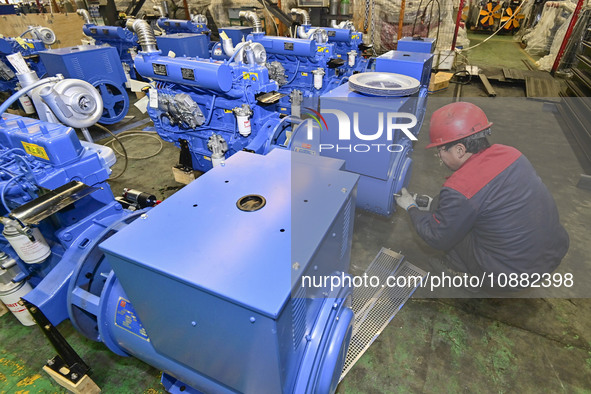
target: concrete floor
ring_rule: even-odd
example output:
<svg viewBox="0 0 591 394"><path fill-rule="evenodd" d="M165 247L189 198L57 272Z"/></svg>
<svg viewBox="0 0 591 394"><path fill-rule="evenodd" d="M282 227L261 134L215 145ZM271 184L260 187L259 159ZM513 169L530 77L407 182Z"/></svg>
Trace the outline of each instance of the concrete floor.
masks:
<svg viewBox="0 0 591 394"><path fill-rule="evenodd" d="M416 294L401 310L338 387L337 393L360 393L533 392L591 392L591 283L589 250L591 214L591 193L575 188L581 168L560 129L560 121L547 103L523 99L523 87L495 85L498 97L487 99L481 84L474 82L463 89L464 96L482 107L494 123L491 141L515 146L528 157L556 200L562 221L571 238L570 249L557 272L573 273L575 285L571 288L560 287L549 292L527 293L528 299L488 299L432 298L425 292ZM23 328L9 315L0 318L0 393L42 393L65 392L41 371L42 364L55 354L36 328ZM383 246L403 253L408 260L419 266L436 254L416 235L405 212L397 212L388 218L358 210L356 218L351 260L355 270L364 270ZM84 339L65 321L58 328L93 369L91 375L105 393L163 393L159 383L159 371L135 359L115 356L102 345ZM172 179L170 168L177 162L178 150L165 142L162 152L148 160L131 160L124 175L111 183L114 193L120 193L123 187L135 187L164 199L183 186ZM415 146L413 175L409 187L410 191L435 195L450 171L440 166L432 151L423 149L428 139L427 121ZM501 59L523 56L519 47L505 36L481 49L488 51L485 55L476 50L467 57L473 65L500 66ZM130 137L125 144L130 155L147 155L157 150L160 144L150 139ZM447 90L429 97L427 119L432 111L452 101L453 86ZM114 168L114 174L119 173L121 161ZM509 66L517 68L520 61Z"/></svg>

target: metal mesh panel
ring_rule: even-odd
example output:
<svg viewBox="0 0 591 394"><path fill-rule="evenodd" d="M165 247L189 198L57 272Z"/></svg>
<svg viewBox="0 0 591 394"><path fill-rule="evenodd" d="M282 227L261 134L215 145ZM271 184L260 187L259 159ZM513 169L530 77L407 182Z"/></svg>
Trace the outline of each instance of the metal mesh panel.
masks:
<svg viewBox="0 0 591 394"><path fill-rule="evenodd" d="M340 259L342 260L347 252L349 248L349 234L351 221L351 217L354 212L351 208L352 202L351 197L348 201L346 206L344 210L345 215L342 233L342 239Z"/></svg>
<svg viewBox="0 0 591 394"><path fill-rule="evenodd" d="M413 293L416 287L371 287L356 287L353 293L352 309L355 314L355 318L352 336L341 377L341 381L349 371L384 329ZM401 264L404 256L387 249L382 249L370 265L366 271L368 277L375 276L380 277L380 283L385 283L389 276L406 278L419 276L423 278L427 273L406 261Z"/></svg>
<svg viewBox="0 0 591 394"><path fill-rule="evenodd" d="M406 0L405 5L401 37L410 36L432 37L438 39L437 50L450 50L455 28L455 24L460 0L431 1L427 0ZM395 49L397 40L401 10L401 0L387 1L370 0L368 5L365 1L362 9L358 11L359 18L371 18L371 12L364 12L366 7L372 12L372 4L374 19L368 27L370 36L372 28L376 28L372 42L379 54Z"/></svg>

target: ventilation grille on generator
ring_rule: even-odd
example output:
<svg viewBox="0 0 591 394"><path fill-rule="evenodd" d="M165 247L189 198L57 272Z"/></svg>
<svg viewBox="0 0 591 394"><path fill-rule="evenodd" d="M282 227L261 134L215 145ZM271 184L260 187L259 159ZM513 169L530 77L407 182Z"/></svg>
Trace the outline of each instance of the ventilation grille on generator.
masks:
<svg viewBox="0 0 591 394"><path fill-rule="evenodd" d="M344 211L345 213L343 226L342 239L341 252L340 259L342 260L345 256L348 249L349 242L348 241L350 229L351 219L352 214L355 211L351 209L352 201L350 197Z"/></svg>
<svg viewBox="0 0 591 394"><path fill-rule="evenodd" d="M305 289L301 286L293 299L292 297L292 330L294 350L297 350L301 342L305 332L306 324L306 298Z"/></svg>
<svg viewBox="0 0 591 394"><path fill-rule="evenodd" d="M341 377L341 381L357 361L381 333L396 314L410 297L417 287L420 281L416 280L417 286L393 287L359 287L354 289L353 296L352 309L355 315L353 333L346 358ZM408 280L401 280L397 283L405 281L414 284L414 277L424 279L426 272L407 262L402 263L404 256L383 247L366 271L367 277L378 276L381 284L385 284L388 277L403 277Z"/></svg>
<svg viewBox="0 0 591 394"><path fill-rule="evenodd" d="M73 75L71 75L71 78L75 78L84 80L85 76L83 68L80 63L79 59L77 57L73 57L75 58L72 58L71 62L73 69Z"/></svg>
<svg viewBox="0 0 591 394"><path fill-rule="evenodd" d="M108 74L114 73L112 72L114 71L109 57L107 53L106 52L102 52L104 53L101 53L101 58L103 65L103 66Z"/></svg>

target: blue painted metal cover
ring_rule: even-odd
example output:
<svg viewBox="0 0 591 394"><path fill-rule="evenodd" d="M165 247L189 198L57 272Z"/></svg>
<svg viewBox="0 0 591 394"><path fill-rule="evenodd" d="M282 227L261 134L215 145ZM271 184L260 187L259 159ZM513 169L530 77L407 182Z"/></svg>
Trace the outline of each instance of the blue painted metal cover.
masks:
<svg viewBox="0 0 591 394"><path fill-rule="evenodd" d="M409 97L373 97L350 91L347 85L342 85L320 97L320 112L323 116L327 125L327 132L320 132L320 155L346 160L346 169L362 175L366 175L385 180L392 176L391 171L392 163L401 150L399 146L395 145L400 143L399 138L407 140L406 136L401 135L401 131L395 131L393 140L388 138L388 118L390 113L417 114L418 99L417 94ZM334 110L343 112L350 122L349 131L351 135L350 139L341 140L340 129L344 127L336 116L329 112ZM374 138L358 139L352 130L356 127L366 135L371 135L381 129L382 133ZM394 123L407 124L411 120L404 118L396 119ZM413 134L417 135L421 125L417 124L414 128L409 129Z"/></svg>
<svg viewBox="0 0 591 394"><path fill-rule="evenodd" d="M403 37L398 41L397 46L398 51L414 52L425 53L433 53L435 46L435 38L422 38L416 39L412 37Z"/></svg>
<svg viewBox="0 0 591 394"><path fill-rule="evenodd" d="M152 293L159 290L142 286L142 272L150 271L214 296L275 319L280 313L298 279L291 275L292 258L302 263L302 271L321 243L337 214L356 186L358 176L329 166L312 166L300 160L291 160L292 152L276 149L265 156L240 152L228 159L224 167L217 166L150 211L145 219L137 220L101 245L111 262L115 272L136 305L142 294ZM249 212L238 210L237 203L240 198L249 195L261 195L267 202L260 210ZM142 321L150 328L150 317L142 316ZM125 283L135 283L136 288L128 289ZM292 223L292 210L296 215Z"/></svg>
<svg viewBox="0 0 591 394"><path fill-rule="evenodd" d="M24 117L17 117L13 115L3 114L0 123L0 145L4 147L10 147L23 149L38 160L50 163L58 168L79 159L83 152L83 148L74 130L63 125L44 122L36 119Z"/></svg>
<svg viewBox="0 0 591 394"><path fill-rule="evenodd" d="M208 36L204 34L182 33L175 33L156 37L157 44L163 55L167 55L170 51L174 52L177 57L197 57L207 59L210 57L208 48L209 42Z"/></svg>
<svg viewBox="0 0 591 394"><path fill-rule="evenodd" d="M429 53L422 53L398 51L390 51L376 58L375 65L375 72L391 72L406 75L415 78L420 81L422 86L427 86L429 82L433 59L433 54Z"/></svg>
<svg viewBox="0 0 591 394"><path fill-rule="evenodd" d="M126 81L125 74L116 48L107 46L85 45L78 46L61 48L48 50L39 52L40 59L46 67L48 75L54 76L60 73L69 78L81 79L93 84L99 81L109 81L122 86Z"/></svg>

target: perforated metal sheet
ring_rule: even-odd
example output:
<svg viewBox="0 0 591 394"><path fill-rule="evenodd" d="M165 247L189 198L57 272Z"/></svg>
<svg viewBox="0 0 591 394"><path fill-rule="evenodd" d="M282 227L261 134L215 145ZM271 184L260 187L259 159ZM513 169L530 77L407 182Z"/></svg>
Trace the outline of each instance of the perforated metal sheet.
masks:
<svg viewBox="0 0 591 394"><path fill-rule="evenodd" d="M396 314L415 291L416 286L399 287L377 286L379 287L364 286L355 288L353 294L352 309L355 314L353 333L341 377L341 381L354 365L381 333ZM383 247L366 271L368 277L375 276L379 277L380 283L384 284L389 276L396 277L402 276L407 278L414 277L425 278L426 272L406 261L403 262L404 256Z"/></svg>

